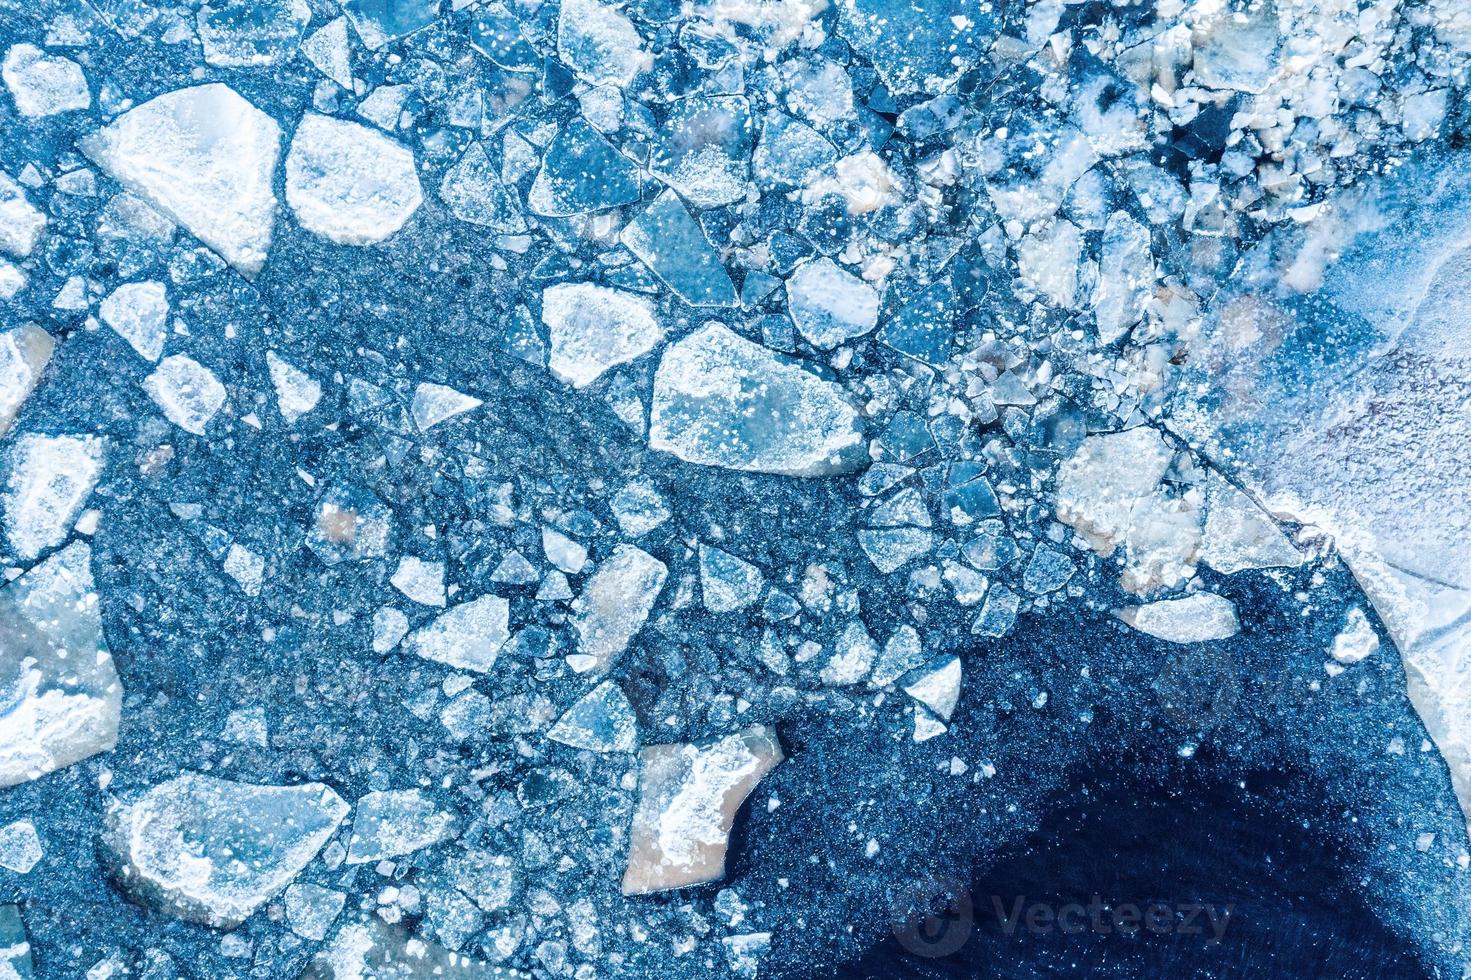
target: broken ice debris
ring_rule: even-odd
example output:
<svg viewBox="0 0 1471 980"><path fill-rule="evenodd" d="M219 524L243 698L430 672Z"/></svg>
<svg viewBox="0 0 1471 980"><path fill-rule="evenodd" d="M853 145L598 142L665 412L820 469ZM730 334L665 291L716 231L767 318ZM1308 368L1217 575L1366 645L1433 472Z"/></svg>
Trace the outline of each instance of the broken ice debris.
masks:
<svg viewBox="0 0 1471 980"><path fill-rule="evenodd" d="M102 320L147 361L156 362L162 354L166 340L169 305L164 284L155 280L122 284L101 303L99 311Z"/></svg>
<svg viewBox="0 0 1471 980"><path fill-rule="evenodd" d="M351 808L333 791L321 783L281 786L246 784L193 773L187 773L155 786L129 802L114 800L109 806L100 840L102 853L115 880L134 897L166 913L185 920L224 929L234 929L293 880L326 843Z"/></svg>
<svg viewBox="0 0 1471 980"><path fill-rule="evenodd" d="M705 745L682 744L649 746L642 750L639 782L640 798L632 824L627 867L621 887L625 895L639 895L716 880L724 876L728 836L739 807L763 776L785 758L773 728L755 726Z"/></svg>
<svg viewBox="0 0 1471 980"><path fill-rule="evenodd" d="M443 613L431 623L415 632L407 642L407 648L420 657L456 667L483 672L492 669L498 653L508 638L509 605L503 597L487 595L457 605Z"/></svg>
<svg viewBox="0 0 1471 980"><path fill-rule="evenodd" d="M421 383L416 387L412 402L411 412L418 428L422 432L448 419L472 410L484 403L479 399L465 394L447 386L431 383Z"/></svg>
<svg viewBox="0 0 1471 980"><path fill-rule="evenodd" d="M541 533L543 552L549 562L564 572L571 574L577 574L581 572L587 560L587 551L585 547L553 528L543 527Z"/></svg>
<svg viewBox="0 0 1471 980"><path fill-rule="evenodd" d="M906 694L922 704L942 720L949 721L958 702L962 676L961 661L955 655L947 655L936 659L908 677L902 687Z"/></svg>
<svg viewBox="0 0 1471 980"><path fill-rule="evenodd" d="M35 975L30 946L18 904L0 904L0 977L4 980L33 980Z"/></svg>
<svg viewBox="0 0 1471 980"><path fill-rule="evenodd" d="M38 118L87 108L91 101L88 86L81 66L67 58L48 55L35 45L20 43L9 48L0 67L0 76L9 90L18 111L25 117Z"/></svg>
<svg viewBox="0 0 1471 980"><path fill-rule="evenodd" d="M48 332L33 324L27 324L0 334L0 437L4 437L11 427L24 403L35 389L56 345Z"/></svg>
<svg viewBox="0 0 1471 980"><path fill-rule="evenodd" d="M1157 430L1145 425L1121 432L1090 435L1058 471L1057 519L1073 528L1100 556L1107 557L1122 545L1127 555L1121 585L1139 594L1183 584L1193 573L1200 542L1200 516L1197 498L1192 494L1171 495L1161 483L1175 455Z"/></svg>
<svg viewBox="0 0 1471 980"><path fill-rule="evenodd" d="M439 0L345 0L342 7L364 44L371 50L376 50L395 40L408 36L432 24L438 16Z"/></svg>
<svg viewBox="0 0 1471 980"><path fill-rule="evenodd" d="M1230 574L1241 570L1275 567L1297 567L1304 558L1276 525L1248 495L1234 486L1213 470L1206 480L1206 512L1200 556L1202 561L1223 574Z"/></svg>
<svg viewBox="0 0 1471 980"><path fill-rule="evenodd" d="M1117 613L1118 618L1135 629L1164 640L1179 644L1189 644L1229 638L1239 633L1240 627L1234 603L1224 597L1208 592L1200 592L1178 599L1169 599L1121 609Z"/></svg>
<svg viewBox="0 0 1471 980"><path fill-rule="evenodd" d="M273 350L265 352L268 372L276 392L279 411L287 424L293 424L298 418L314 409L320 400L322 392L320 385L304 372L280 357Z"/></svg>
<svg viewBox="0 0 1471 980"><path fill-rule="evenodd" d="M206 63L219 67L256 67L274 64L290 57L296 49L312 13L306 0L219 0L201 7L197 16L198 32Z"/></svg>
<svg viewBox="0 0 1471 980"><path fill-rule="evenodd" d="M689 462L732 469L807 477L849 472L869 459L858 417L837 386L712 322L669 347L664 353L655 375L649 445Z"/></svg>
<svg viewBox="0 0 1471 980"><path fill-rule="evenodd" d="M666 183L697 208L712 208L738 201L745 197L752 148L753 130L748 101L740 96L687 97L674 103L657 132L649 164L651 172Z"/></svg>
<svg viewBox="0 0 1471 980"><path fill-rule="evenodd" d="M759 600L764 583L764 575L756 566L716 548L701 543L699 550L701 586L705 608L713 613L727 613L747 607Z"/></svg>
<svg viewBox="0 0 1471 980"><path fill-rule="evenodd" d="M1356 607L1350 609L1346 614L1343 627L1333 641L1331 652L1333 659L1342 664L1349 665L1360 662L1378 650L1380 643L1378 635L1362 610Z"/></svg>
<svg viewBox="0 0 1471 980"><path fill-rule="evenodd" d="M79 144L83 152L120 183L175 220L246 276L254 276L263 266L270 246L276 203L271 184L279 152L280 131L275 121L227 86L217 82L168 92L132 109Z"/></svg>
<svg viewBox="0 0 1471 980"><path fill-rule="evenodd" d="M43 551L63 542L100 477L104 460L104 442L98 437L64 435L52 436L28 434L15 440L7 455L7 480L2 502L6 536L15 553L25 559L35 558Z"/></svg>
<svg viewBox="0 0 1471 980"><path fill-rule="evenodd" d="M207 425L226 402L226 390L212 371L186 355L173 355L164 359L144 381L144 387L150 397L171 422L188 432L202 436Z"/></svg>
<svg viewBox="0 0 1471 980"><path fill-rule="evenodd" d="M662 496L650 484L635 482L627 485L613 497L610 506L621 530L629 537L638 537L660 526L670 518L671 514Z"/></svg>
<svg viewBox="0 0 1471 980"><path fill-rule="evenodd" d="M14 786L115 747L123 692L103 637L101 615L90 569L91 549L77 541L30 570L0 592L0 710L0 786Z"/></svg>
<svg viewBox="0 0 1471 980"><path fill-rule="evenodd" d="M578 116L561 129L547 147L527 199L528 206L534 213L551 217L566 217L600 211L638 201L640 196L638 171L633 162L621 154L584 120Z"/></svg>
<svg viewBox="0 0 1471 980"><path fill-rule="evenodd" d="M454 815L439 810L435 803L416 789L403 790L371 792L360 798L356 805L346 859L347 864L370 863L420 850L453 836L455 831Z"/></svg>
<svg viewBox="0 0 1471 980"><path fill-rule="evenodd" d="M805 186L837 160L837 151L827 139L811 127L779 111L772 111L765 116L760 141L752 158L758 183L779 188L796 188Z"/></svg>
<svg viewBox="0 0 1471 980"><path fill-rule="evenodd" d="M827 349L872 331L877 324L879 308L879 294L872 286L838 266L826 257L804 263L796 269L786 285L789 309L796 328L807 341L817 347Z"/></svg>
<svg viewBox="0 0 1471 980"><path fill-rule="evenodd" d="M665 564L638 548L628 544L618 544L608 558L598 566L573 604L572 625L579 638L579 653L585 660L573 666L580 672L605 670L626 648L650 614L668 576Z"/></svg>
<svg viewBox="0 0 1471 980"><path fill-rule="evenodd" d="M634 710L620 688L611 681L604 681L572 705L546 734L549 739L572 747L601 753L634 751L638 744L637 722Z"/></svg>
<svg viewBox="0 0 1471 980"><path fill-rule="evenodd" d="M642 39L634 25L614 4L595 0L562 0L557 26L557 50L562 61L580 77L593 85L626 88L651 60L644 50Z"/></svg>
<svg viewBox="0 0 1471 980"><path fill-rule="evenodd" d="M421 980L428 977L437 980L518 980L526 975L465 957L410 933L402 926L388 924L377 916L361 916L346 922L308 964L297 980Z"/></svg>
<svg viewBox="0 0 1471 980"><path fill-rule="evenodd" d="M364 246L382 242L398 231L423 202L413 152L379 131L353 122L308 112L297 127L286 161L286 198L303 228L340 245Z"/></svg>
<svg viewBox="0 0 1471 980"><path fill-rule="evenodd" d="M28 874L43 857L42 845L33 822L29 820L18 820L0 829L0 866L19 874Z"/></svg>
<svg viewBox="0 0 1471 980"><path fill-rule="evenodd" d="M543 293L542 319L548 328L551 350L548 365L554 376L578 389L589 385L610 368L630 361L649 351L662 340L664 333L648 300L635 294L588 283L551 285Z"/></svg>
<svg viewBox="0 0 1471 980"><path fill-rule="evenodd" d="M737 304L734 288L717 252L700 225L673 191L667 191L624 228L620 240L656 275L685 302L695 307L729 307Z"/></svg>
<svg viewBox="0 0 1471 980"><path fill-rule="evenodd" d="M47 223L46 215L30 203L22 187L4 172L0 170L0 250L18 258L27 258L34 249Z"/></svg>
<svg viewBox="0 0 1471 980"><path fill-rule="evenodd" d="M989 589L979 614L972 626L971 632L977 635L996 638L1006 635L1015 623L1020 606L1020 596L1005 585L997 584Z"/></svg>
<svg viewBox="0 0 1471 980"><path fill-rule="evenodd" d="M497 234L514 235L526 231L528 226L514 194L504 184L480 142L473 142L458 162L448 169L439 186L439 196L454 215L462 221L484 227Z"/></svg>

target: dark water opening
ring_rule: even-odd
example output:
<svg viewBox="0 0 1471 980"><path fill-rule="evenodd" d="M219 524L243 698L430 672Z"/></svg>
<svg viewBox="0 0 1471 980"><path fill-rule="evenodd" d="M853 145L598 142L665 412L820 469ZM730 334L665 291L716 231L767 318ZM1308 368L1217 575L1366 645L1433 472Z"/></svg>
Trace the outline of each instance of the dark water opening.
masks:
<svg viewBox="0 0 1471 980"><path fill-rule="evenodd" d="M1072 786L1071 801L1052 811L1026 844L971 881L949 883L958 896L941 916L902 927L859 961L837 971L842 980L947 978L1120 977L1420 978L1427 975L1403 941L1390 932L1356 896L1356 861L1330 846L1283 801L1304 798L1303 774L1255 772L1188 785L1165 785L1130 774L1092 775L1086 785Z"/></svg>

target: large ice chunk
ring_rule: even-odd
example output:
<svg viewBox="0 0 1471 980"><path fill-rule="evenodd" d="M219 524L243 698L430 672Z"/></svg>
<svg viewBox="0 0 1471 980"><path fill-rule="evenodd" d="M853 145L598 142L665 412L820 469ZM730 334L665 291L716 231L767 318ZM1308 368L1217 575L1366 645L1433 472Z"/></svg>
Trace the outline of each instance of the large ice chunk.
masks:
<svg viewBox="0 0 1471 980"><path fill-rule="evenodd" d="M264 264L270 244L276 204L271 184L279 153L280 130L275 121L224 84L212 83L178 90L161 95L129 111L79 144L86 154L123 185L178 222L247 277L255 275Z"/></svg>
<svg viewBox="0 0 1471 980"><path fill-rule="evenodd" d="M412 151L379 131L353 122L308 112L296 129L286 161L286 198L301 225L309 231L342 245L367 245L381 242L397 232L422 203L422 192Z"/></svg>
<svg viewBox="0 0 1471 980"><path fill-rule="evenodd" d="M454 815L442 811L418 789L370 792L358 800L346 857L347 864L369 863L419 850L453 836L455 829Z"/></svg>
<svg viewBox="0 0 1471 980"><path fill-rule="evenodd" d="M0 787L17 785L115 747L123 692L102 633L101 615L90 569L91 549L78 541L49 558L0 591Z"/></svg>
<svg viewBox="0 0 1471 980"><path fill-rule="evenodd" d="M631 361L652 349L663 337L663 331L648 300L633 293L587 283L551 285L543 293L542 318L548 329L550 346L549 368L556 377L578 389L589 385L611 367Z"/></svg>
<svg viewBox="0 0 1471 980"><path fill-rule="evenodd" d="M635 546L620 543L597 568L573 604L572 625L579 639L579 656L586 659L573 663L581 672L606 670L615 658L624 651L646 621L663 587L668 571L664 563Z"/></svg>
<svg viewBox="0 0 1471 980"><path fill-rule="evenodd" d="M666 191L624 229L621 239L627 247L685 302L698 307L728 307L737 304L734 288L717 252L698 223L673 191Z"/></svg>
<svg viewBox="0 0 1471 980"><path fill-rule="evenodd" d="M561 60L580 77L592 84L626 88L651 61L635 26L615 5L597 0L562 0L558 17L557 46Z"/></svg>
<svg viewBox="0 0 1471 980"><path fill-rule="evenodd" d="M342 7L365 45L374 51L395 40L408 36L432 24L438 17L439 0L344 0Z"/></svg>
<svg viewBox="0 0 1471 980"><path fill-rule="evenodd" d="M528 196L528 206L536 214L554 217L564 217L604 210L638 201L640 194L638 169L584 120L579 117L572 120L558 132L547 147Z"/></svg>
<svg viewBox="0 0 1471 980"><path fill-rule="evenodd" d="M34 324L27 324L0 334L0 438L9 431L25 402L38 384L55 348L55 342L47 332Z"/></svg>
<svg viewBox="0 0 1471 980"><path fill-rule="evenodd" d="M419 656L455 667L483 672L489 670L494 664L498 653L508 638L509 605L503 597L486 595L452 607L426 626L414 633L407 642L407 648Z"/></svg>
<svg viewBox="0 0 1471 980"><path fill-rule="evenodd" d="M692 463L791 476L818 476L854 470L868 460L858 415L835 385L713 322L668 348L655 375L649 445Z"/></svg>
<svg viewBox="0 0 1471 980"><path fill-rule="evenodd" d="M738 809L762 777L785 758L773 729L756 725L738 734L727 736L707 745L677 744L646 747L641 753L640 798L631 829L628 862L621 888L626 895L645 894L719 879L724 876L729 834Z"/></svg>
<svg viewBox="0 0 1471 980"><path fill-rule="evenodd" d="M576 748L597 752L632 752L638 745L637 720L633 709L622 690L612 681L604 681L573 704L546 734L548 739Z"/></svg>
<svg viewBox="0 0 1471 980"><path fill-rule="evenodd" d="M481 143L475 142L470 145L458 162L448 169L439 186L439 197L459 220L484 227L498 234L519 234L527 229L527 224L514 193L503 183Z"/></svg>
<svg viewBox="0 0 1471 980"><path fill-rule="evenodd" d="M164 359L144 381L144 388L170 421L184 430L202 436L206 427L224 404L227 391L212 371L186 355L174 355Z"/></svg>
<svg viewBox="0 0 1471 980"><path fill-rule="evenodd" d="M102 320L120 336L141 356L151 362L156 362L162 354L166 340L169 305L164 284L155 280L122 284L102 302L99 310Z"/></svg>
<svg viewBox="0 0 1471 980"><path fill-rule="evenodd" d="M1231 574L1240 570L1276 567L1295 567L1303 563L1303 556L1288 540L1286 536L1249 496L1212 470L1206 481L1206 512L1200 556L1203 562L1223 574Z"/></svg>
<svg viewBox="0 0 1471 980"><path fill-rule="evenodd" d="M289 884L326 843L351 808L330 788L318 782L289 786L254 785L187 772L152 788L129 802L113 801L108 810L100 840L102 853L114 878L136 898L180 919L232 930Z"/></svg>
<svg viewBox="0 0 1471 980"><path fill-rule="evenodd" d="M876 289L845 270L826 257L802 264L785 284L790 314L799 332L814 346L827 349L872 331L877 324L880 298Z"/></svg>
<svg viewBox="0 0 1471 980"><path fill-rule="evenodd" d="M711 208L741 200L745 195L753 143L753 129L748 101L740 96L689 97L674 104L658 133L650 160L650 171L698 208Z"/></svg>
<svg viewBox="0 0 1471 980"><path fill-rule="evenodd" d="M870 61L891 92L898 94L936 93L952 82L982 55L997 32L991 5L959 0L919 3L890 0L838 0L838 31L864 58Z"/></svg>
<svg viewBox="0 0 1471 980"><path fill-rule="evenodd" d="M271 65L290 57L296 49L312 13L306 0L220 0L201 7L197 16L198 33L207 63L220 67L249 67Z"/></svg>
<svg viewBox="0 0 1471 980"><path fill-rule="evenodd" d="M30 559L64 540L101 475L104 459L104 441L93 436L27 434L14 442L7 455L6 489L2 499L5 531L10 545L21 558Z"/></svg>
<svg viewBox="0 0 1471 980"><path fill-rule="evenodd" d="M1122 584L1131 591L1143 593L1163 587L1177 587L1191 576L1200 543L1200 516L1198 503L1190 494L1173 495L1161 484L1175 454L1158 431L1147 425L1120 432L1091 435L1060 468L1058 477L1057 518L1075 529L1099 555L1107 557L1123 546L1126 558Z"/></svg>
<svg viewBox="0 0 1471 980"><path fill-rule="evenodd" d="M1183 598L1163 600L1134 607L1127 607L1118 611L1118 618L1137 630L1173 643L1188 644L1228 638L1237 634L1240 628L1235 606L1230 600L1210 592L1198 592Z"/></svg>
<svg viewBox="0 0 1471 980"><path fill-rule="evenodd" d="M67 58L48 55L34 45L22 43L12 46L6 53L0 73L20 113L26 117L38 118L87 108L91 102L89 89L81 66Z"/></svg>

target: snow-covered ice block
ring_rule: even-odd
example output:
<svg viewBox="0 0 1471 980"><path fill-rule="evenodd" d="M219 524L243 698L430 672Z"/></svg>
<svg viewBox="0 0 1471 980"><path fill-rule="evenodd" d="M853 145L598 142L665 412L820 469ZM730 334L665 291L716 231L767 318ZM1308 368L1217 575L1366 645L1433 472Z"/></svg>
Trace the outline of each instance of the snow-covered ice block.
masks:
<svg viewBox="0 0 1471 980"><path fill-rule="evenodd" d="M557 48L561 60L580 77L591 84L625 88L652 62L634 25L616 5L600 0L562 0L557 23Z"/></svg>
<svg viewBox="0 0 1471 980"><path fill-rule="evenodd" d="M99 310L102 320L120 336L141 356L151 362L156 362L162 354L167 339L167 319L170 309L164 284L152 280L122 284L103 300Z"/></svg>
<svg viewBox="0 0 1471 980"><path fill-rule="evenodd" d="M218 0L201 6L197 15L197 28L206 63L219 67L233 68L271 65L289 58L299 45L305 28L311 17L311 10L306 0Z"/></svg>
<svg viewBox="0 0 1471 980"><path fill-rule="evenodd" d="M346 858L348 864L370 863L416 851L453 836L456 824L453 814L442 811L418 789L370 792L359 799L356 804Z"/></svg>
<svg viewBox="0 0 1471 980"><path fill-rule="evenodd" d="M667 348L655 375L649 445L695 464L792 476L822 476L854 470L868 460L858 415L835 385L716 324L711 323Z"/></svg>
<svg viewBox="0 0 1471 980"><path fill-rule="evenodd" d="M548 329L550 348L548 367L556 377L578 389L587 386L609 369L632 360L649 351L663 339L664 332L649 301L637 294L588 283L552 285L543 292L542 318Z"/></svg>
<svg viewBox="0 0 1471 980"><path fill-rule="evenodd" d="M186 431L202 436L207 425L224 405L227 391L212 371L186 355L173 355L164 359L144 381L144 387L150 397L170 421Z"/></svg>
<svg viewBox="0 0 1471 980"><path fill-rule="evenodd" d="M877 326L880 300L878 290L825 257L802 264L785 284L790 314L797 329L808 342L826 350L871 331Z"/></svg>
<svg viewBox="0 0 1471 980"><path fill-rule="evenodd" d="M1137 630L1173 643L1186 644L1226 639L1237 634L1240 628L1235 606L1230 600L1210 592L1200 592L1178 599L1167 599L1119 610L1118 618Z"/></svg>
<svg viewBox="0 0 1471 980"><path fill-rule="evenodd" d="M22 558L31 559L65 540L84 504L99 480L104 464L104 444L102 439L92 436L26 434L15 441L7 452L5 490L2 498L5 533L11 548Z"/></svg>
<svg viewBox="0 0 1471 980"><path fill-rule="evenodd" d="M0 438L9 431L24 404L38 384L55 348L55 342L47 332L34 324L26 324L0 334Z"/></svg>
<svg viewBox="0 0 1471 980"><path fill-rule="evenodd" d="M277 394L278 407L286 423L290 425L303 415L313 410L320 401L322 391L319 383L297 367L268 350L266 354L268 373Z"/></svg>
<svg viewBox="0 0 1471 980"><path fill-rule="evenodd" d="M223 83L211 83L168 92L132 109L78 144L85 153L115 179L187 229L247 277L256 275L265 263L271 241L276 205L272 184L279 152L280 129L274 120Z"/></svg>
<svg viewBox="0 0 1471 980"><path fill-rule="evenodd" d="M509 605L503 597L486 595L452 607L409 637L405 647L420 657L459 668L484 672L492 669L498 653L508 638Z"/></svg>
<svg viewBox="0 0 1471 980"><path fill-rule="evenodd" d="M649 165L651 172L677 191L685 199L698 208L713 208L740 200L745 197L753 142L753 128L748 100L740 96L689 97L674 104L658 132Z"/></svg>
<svg viewBox="0 0 1471 980"><path fill-rule="evenodd" d="M640 798L631 829L628 861L621 888L626 895L644 894L716 880L724 876L729 834L739 807L761 779L785 758L774 730L764 726L755 726L705 745L681 744L650 746L641 751Z"/></svg>
<svg viewBox="0 0 1471 980"><path fill-rule="evenodd" d="M304 116L293 136L286 163L286 198L302 227L337 244L361 246L384 241L400 229L423 202L413 151L376 130L351 121L310 113Z"/></svg>
<svg viewBox="0 0 1471 980"><path fill-rule="evenodd" d="M0 75L9 91L19 112L26 117L39 118L87 108L91 102L90 92L82 67L68 58L47 54L32 44L20 43L9 48L0 67Z"/></svg>
<svg viewBox="0 0 1471 980"><path fill-rule="evenodd" d="M623 652L644 624L661 592L668 572L665 564L637 547L621 543L596 569L573 604L572 625L579 639L578 654L590 660L581 672L606 670L617 656Z"/></svg>
<svg viewBox="0 0 1471 980"><path fill-rule="evenodd" d="M100 848L116 880L136 898L176 918L224 929L234 929L289 884L323 847L351 808L330 788L320 783L280 786L247 784L189 772L162 783L130 800L114 800L106 813Z"/></svg>
<svg viewBox="0 0 1471 980"><path fill-rule="evenodd" d="M0 634L6 638L0 652L0 786L14 786L111 749L116 743L123 691L103 637L101 615L90 568L91 548L79 541L46 559L0 592Z"/></svg>
<svg viewBox="0 0 1471 980"><path fill-rule="evenodd" d="M28 257L36 246L47 224L46 215L31 203L22 187L7 174L0 170L0 250L20 259Z"/></svg>

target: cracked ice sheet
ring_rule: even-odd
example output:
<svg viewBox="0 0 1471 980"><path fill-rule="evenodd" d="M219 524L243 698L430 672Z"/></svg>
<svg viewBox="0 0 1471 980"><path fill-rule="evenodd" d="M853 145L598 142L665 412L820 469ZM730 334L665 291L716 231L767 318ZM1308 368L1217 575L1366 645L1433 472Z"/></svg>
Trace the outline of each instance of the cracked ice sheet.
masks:
<svg viewBox="0 0 1471 980"><path fill-rule="evenodd" d="M1187 364L1186 386L1204 385L1205 397L1182 398L1171 424L1181 433L1202 441L1278 514L1331 533L1398 645L1408 673L1410 696L1450 767L1464 810L1471 816L1471 539L1471 425L1466 416L1471 310L1463 288L1471 269L1471 231L1465 190L1471 159L1463 155L1440 161L1420 161L1371 189L1342 213L1325 215L1277 265L1265 245L1248 257L1245 281L1219 298ZM1311 355L1304 343L1325 334L1334 341L1327 355ZM1284 387L1277 372L1290 361L1307 377ZM1329 249L1343 253L1335 263L1324 258Z"/></svg>

